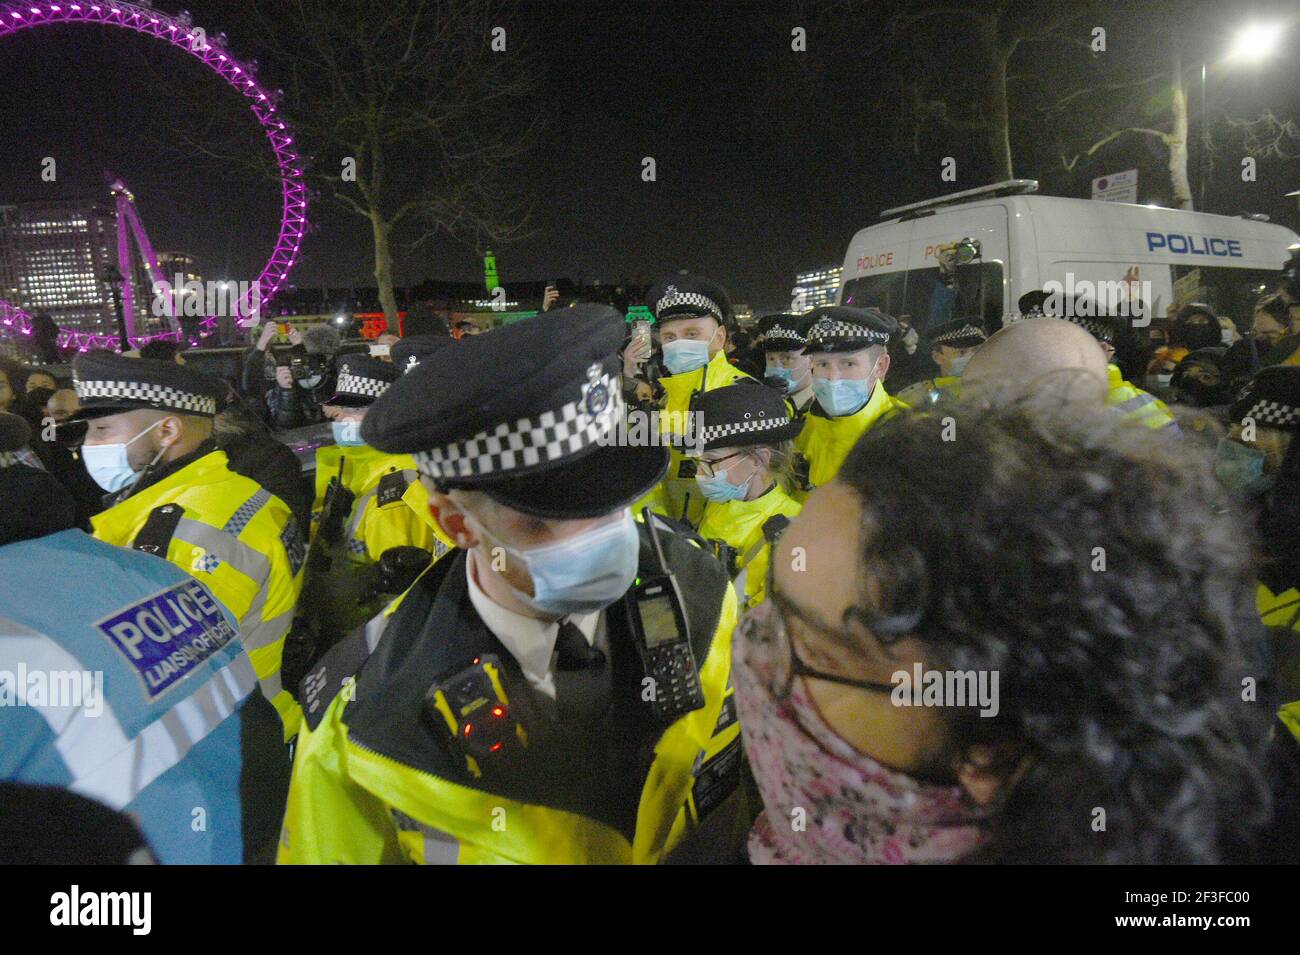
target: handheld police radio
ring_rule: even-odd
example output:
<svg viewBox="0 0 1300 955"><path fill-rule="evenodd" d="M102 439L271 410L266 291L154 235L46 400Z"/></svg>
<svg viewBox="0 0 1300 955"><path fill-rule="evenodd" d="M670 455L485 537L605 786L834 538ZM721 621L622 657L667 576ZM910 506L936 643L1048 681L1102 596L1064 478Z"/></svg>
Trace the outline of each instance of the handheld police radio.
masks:
<svg viewBox="0 0 1300 955"><path fill-rule="evenodd" d="M653 515L647 507L642 513L656 556L660 573L637 578L627 597L631 626L645 675L651 680L652 697L649 701L657 717L667 723L706 705L700 684L698 668L691 647L689 627L681 594L675 576L668 570Z"/></svg>
<svg viewBox="0 0 1300 955"><path fill-rule="evenodd" d="M430 687L425 696L424 712L431 725L444 731L452 747L464 757L468 771L474 778L481 778L485 771L496 771L513 763L528 745L527 732L515 717L500 680L501 666L496 655L486 654L476 658L471 666Z"/></svg>

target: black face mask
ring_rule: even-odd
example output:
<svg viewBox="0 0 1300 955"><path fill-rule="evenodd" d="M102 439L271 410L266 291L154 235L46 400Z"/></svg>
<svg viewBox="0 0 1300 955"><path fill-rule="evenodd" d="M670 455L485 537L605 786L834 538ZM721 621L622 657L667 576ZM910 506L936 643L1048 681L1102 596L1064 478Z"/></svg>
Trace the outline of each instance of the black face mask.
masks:
<svg viewBox="0 0 1300 955"><path fill-rule="evenodd" d="M26 399L29 405L34 409L43 413L45 406L48 401L55 393L55 389L44 387L38 387L27 392Z"/></svg>

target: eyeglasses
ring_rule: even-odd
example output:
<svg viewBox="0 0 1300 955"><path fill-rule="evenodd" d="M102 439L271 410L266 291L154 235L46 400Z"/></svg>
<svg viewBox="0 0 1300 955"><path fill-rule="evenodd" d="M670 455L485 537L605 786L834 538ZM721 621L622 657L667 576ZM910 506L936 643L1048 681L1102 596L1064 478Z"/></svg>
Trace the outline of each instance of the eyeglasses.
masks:
<svg viewBox="0 0 1300 955"><path fill-rule="evenodd" d="M776 590L774 580L774 561L768 564L766 594L777 612L771 615L772 633L776 646L777 671L773 674L777 699L789 697L795 677L819 680L869 691L892 692L896 685L867 678L868 662L848 645L852 641L841 631L829 627L811 618ZM800 626L825 637L814 649L797 632L792 634L786 617L794 618Z"/></svg>
<svg viewBox="0 0 1300 955"><path fill-rule="evenodd" d="M715 474L718 468L728 461L746 453L740 450L722 458L711 460L701 458L698 464L698 471L706 476L711 476Z"/></svg>

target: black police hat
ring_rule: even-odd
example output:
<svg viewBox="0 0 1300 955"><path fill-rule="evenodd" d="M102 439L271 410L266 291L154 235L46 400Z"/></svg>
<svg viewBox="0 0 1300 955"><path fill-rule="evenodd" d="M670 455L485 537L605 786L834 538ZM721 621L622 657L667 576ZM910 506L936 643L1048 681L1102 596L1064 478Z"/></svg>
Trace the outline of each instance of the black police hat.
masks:
<svg viewBox="0 0 1300 955"><path fill-rule="evenodd" d="M757 327L758 345L764 352L777 351L800 351L806 346L808 330L813 322L807 315L797 315L786 313L765 316L759 320Z"/></svg>
<svg viewBox="0 0 1300 955"><path fill-rule="evenodd" d="M68 419L74 421L106 416L139 409L153 409L197 416L214 417L225 399L226 389L220 380L173 361L128 357L109 351L93 351L77 355L73 363L73 385L82 407Z"/></svg>
<svg viewBox="0 0 1300 955"><path fill-rule="evenodd" d="M801 431L802 423L791 419L786 401L778 392L756 381L743 380L734 384L706 392L699 396L694 407L699 414L700 428L698 446L704 451L718 448L773 444L794 439Z"/></svg>
<svg viewBox="0 0 1300 955"><path fill-rule="evenodd" d="M984 343L988 336L978 322L970 319L959 319L932 327L927 335L927 341L931 349L941 346L960 348L974 347Z"/></svg>
<svg viewBox="0 0 1300 955"><path fill-rule="evenodd" d="M1113 344L1115 337L1115 320L1101 303L1080 293L1068 305L1064 295L1043 290L1035 290L1026 293L1020 297L1017 304L1020 314L1027 318L1047 317L1061 319L1081 327L1101 343Z"/></svg>
<svg viewBox="0 0 1300 955"><path fill-rule="evenodd" d="M732 315L732 307L726 292L718 283L703 277L682 273L669 278L653 287L647 295L647 305L658 323L677 318L693 318L711 316L721 323L730 322Z"/></svg>
<svg viewBox="0 0 1300 955"><path fill-rule="evenodd" d="M583 303L505 326L488 335L471 336L424 359L377 400L362 423L364 441L383 452L412 453L419 469L441 487L478 489L515 510L547 518L595 517L626 507L652 489L667 469L667 450L660 446L633 447L618 444L626 418L617 352L626 331L621 314L607 306Z"/></svg>
<svg viewBox="0 0 1300 955"><path fill-rule="evenodd" d="M898 334L898 324L895 319L874 307L822 306L807 314L810 321L806 353L855 351L876 345L887 346L894 335Z"/></svg>
<svg viewBox="0 0 1300 955"><path fill-rule="evenodd" d="M1252 418L1256 424L1292 432L1300 432L1300 367L1277 365L1264 367L1244 386L1230 407L1229 420L1240 423L1246 417Z"/></svg>
<svg viewBox="0 0 1300 955"><path fill-rule="evenodd" d="M395 381L402 375L394 363L362 354L349 354L340 359L334 396L321 403L346 407L358 407L370 405Z"/></svg>
<svg viewBox="0 0 1300 955"><path fill-rule="evenodd" d="M416 367L426 358L442 349L456 344L455 340L448 336L429 334L406 336L391 347L392 364L404 374Z"/></svg>

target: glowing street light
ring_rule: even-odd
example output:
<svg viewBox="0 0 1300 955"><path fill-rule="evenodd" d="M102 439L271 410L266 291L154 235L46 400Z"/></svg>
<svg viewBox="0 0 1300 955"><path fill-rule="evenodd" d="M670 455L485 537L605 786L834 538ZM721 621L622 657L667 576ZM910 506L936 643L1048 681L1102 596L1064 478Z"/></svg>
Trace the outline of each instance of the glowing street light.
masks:
<svg viewBox="0 0 1300 955"><path fill-rule="evenodd" d="M1284 32L1284 26L1279 23L1249 23L1238 32L1228 53L1228 59L1238 61L1259 61L1269 58L1276 51Z"/></svg>

